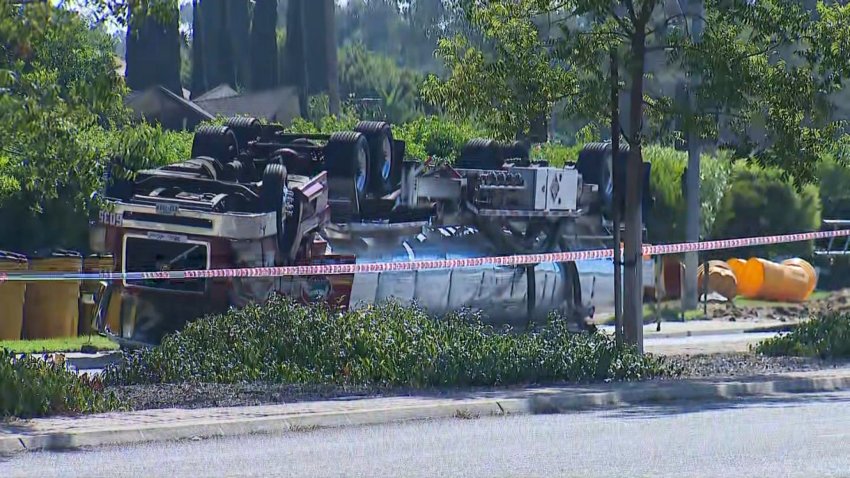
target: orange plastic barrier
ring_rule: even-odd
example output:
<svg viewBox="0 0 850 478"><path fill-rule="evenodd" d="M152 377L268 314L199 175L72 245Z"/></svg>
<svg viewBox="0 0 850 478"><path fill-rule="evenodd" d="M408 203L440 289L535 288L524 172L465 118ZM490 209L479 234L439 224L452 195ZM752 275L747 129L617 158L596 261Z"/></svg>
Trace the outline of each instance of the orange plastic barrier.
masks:
<svg viewBox="0 0 850 478"><path fill-rule="evenodd" d="M739 292L747 298L786 302L803 302L809 297L816 287L817 277L815 269L807 262L801 259L792 259L785 261L781 264L758 258L750 258L737 274Z"/></svg>
<svg viewBox="0 0 850 478"><path fill-rule="evenodd" d="M708 288L709 292L715 292L730 300L734 298L738 295L738 281L736 275L731 268L725 261L715 261L708 262ZM705 264L699 266L697 273L698 285L698 290L701 295L704 288Z"/></svg>

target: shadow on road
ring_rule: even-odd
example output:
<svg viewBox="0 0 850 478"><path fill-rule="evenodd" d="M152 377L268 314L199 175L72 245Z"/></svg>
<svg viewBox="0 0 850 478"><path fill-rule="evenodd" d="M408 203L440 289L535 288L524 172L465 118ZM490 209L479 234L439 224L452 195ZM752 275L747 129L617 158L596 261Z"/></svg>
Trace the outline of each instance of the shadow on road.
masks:
<svg viewBox="0 0 850 478"><path fill-rule="evenodd" d="M748 397L700 402L691 400L677 400L661 403L636 405L612 410L606 415L615 418L648 419L670 416L716 411L755 408L793 408L820 403L850 403L850 394L837 393L802 393L794 395L786 395L774 397Z"/></svg>

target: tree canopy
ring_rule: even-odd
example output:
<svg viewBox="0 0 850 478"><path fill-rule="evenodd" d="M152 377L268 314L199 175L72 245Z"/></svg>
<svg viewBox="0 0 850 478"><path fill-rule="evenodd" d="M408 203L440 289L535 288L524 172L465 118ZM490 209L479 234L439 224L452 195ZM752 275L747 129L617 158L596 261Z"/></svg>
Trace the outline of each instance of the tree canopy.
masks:
<svg viewBox="0 0 850 478"><path fill-rule="evenodd" d="M696 13L674 1L655 0L606 2L595 0L458 0L458 9L484 40L482 46L473 46L464 34L441 40L438 55L451 73L444 80L432 75L424 89L425 97L456 115L476 114L506 136L528 132L541 113L550 115L555 105L561 105L569 116L600 125L609 117L608 65L612 49L625 73L620 86L627 100L623 106L625 139L634 147L642 144L642 138L667 130L676 117L680 132L695 131L704 139L719 139L734 145L739 154L787 171L800 181L812 181L819 156L843 140L844 124L830 114L829 96L843 88L850 69L850 6L819 1L814 11L792 0L747 1L741 0L705 0L702 17L705 25L701 41L693 42L689 35ZM687 105L676 101L676 85L690 77L698 78L696 111L690 115Z"/></svg>

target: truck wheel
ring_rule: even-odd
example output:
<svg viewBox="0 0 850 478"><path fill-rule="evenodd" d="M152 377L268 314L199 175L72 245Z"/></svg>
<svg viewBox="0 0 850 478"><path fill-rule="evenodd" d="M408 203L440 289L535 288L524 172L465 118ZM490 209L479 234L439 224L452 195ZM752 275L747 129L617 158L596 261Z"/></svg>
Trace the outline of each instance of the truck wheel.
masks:
<svg viewBox="0 0 850 478"><path fill-rule="evenodd" d="M587 143L580 152L576 166L577 171L581 174L583 183L588 184L597 184L603 207L608 212L613 202L613 167L611 149L610 143Z"/></svg>
<svg viewBox="0 0 850 478"><path fill-rule="evenodd" d="M530 147L527 143L520 141L514 141L512 143L501 145L503 159L510 159L519 160L526 163L530 161Z"/></svg>
<svg viewBox="0 0 850 478"><path fill-rule="evenodd" d="M325 166L327 170L331 205L332 221L337 222L344 222L360 214L360 198L365 195L369 181L369 149L365 136L357 132L338 132L331 135L325 150Z"/></svg>
<svg viewBox="0 0 850 478"><path fill-rule="evenodd" d="M226 126L215 126L205 125L198 128L195 133L193 140L192 151L192 157L198 157L205 156L213 158L224 164L237 158L239 151L239 147L236 136L232 130Z"/></svg>
<svg viewBox="0 0 850 478"><path fill-rule="evenodd" d="M369 149L371 180L368 190L377 196L383 196L390 193L397 187L400 180L400 164L393 155L393 138L391 126L387 122L371 121L362 121L356 125L354 130L364 135L367 141Z"/></svg>
<svg viewBox="0 0 850 478"><path fill-rule="evenodd" d="M259 120L254 117L232 117L226 120L225 124L234 134L236 138L239 150L247 150L249 142L258 140L262 133L262 126Z"/></svg>
<svg viewBox="0 0 850 478"><path fill-rule="evenodd" d="M476 138L470 141L462 148L460 156L456 164L456 168L467 169L475 169L492 170L501 169L504 164L504 159L502 155L502 150L498 143L491 139Z"/></svg>
<svg viewBox="0 0 850 478"><path fill-rule="evenodd" d="M244 182L246 178L245 177L245 169L243 163L240 161L231 161L225 165L224 170L224 179L236 182Z"/></svg>
<svg viewBox="0 0 850 478"><path fill-rule="evenodd" d="M285 233L284 226L287 216L287 190L286 186L287 178L287 170L283 165L277 164L268 164L264 170L262 184L260 190L260 201L262 211L267 213L274 212L276 216L277 234L276 233L279 251L284 252L286 248L286 244L284 244Z"/></svg>

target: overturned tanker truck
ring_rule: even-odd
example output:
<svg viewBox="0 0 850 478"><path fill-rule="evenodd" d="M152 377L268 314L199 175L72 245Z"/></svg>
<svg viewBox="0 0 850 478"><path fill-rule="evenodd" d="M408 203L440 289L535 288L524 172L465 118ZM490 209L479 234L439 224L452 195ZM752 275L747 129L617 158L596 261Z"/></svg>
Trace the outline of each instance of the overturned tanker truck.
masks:
<svg viewBox="0 0 850 478"><path fill-rule="evenodd" d="M353 130L326 135L293 133L243 117L229 119L224 126L201 126L194 135L191 160L135 174L132 179L110 180L104 192L106 204L91 232L93 250L113 255L120 272L178 271L298 265L369 263L566 251L612 247L609 215L614 206L610 192L613 183L611 145L602 143L585 146L576 164L556 168L530 158L530 149L521 143L505 144L479 138L466 144L454 165L405 160L405 143L394 139L389 123L363 121ZM390 299L419 305L436 316L465 306L482 312L487 321L519 325L544 318L552 311L561 311L577 329L585 328L594 311L593 295L611 295L614 288L597 284L598 279L613 275L613 262L543 263L530 266L497 266L301 277L220 277L203 279L125 280L107 285L99 301L97 324L101 331L124 345L158 343L165 334L179 329L192 319L265 300L277 292L307 303L322 302L349 309Z"/></svg>

